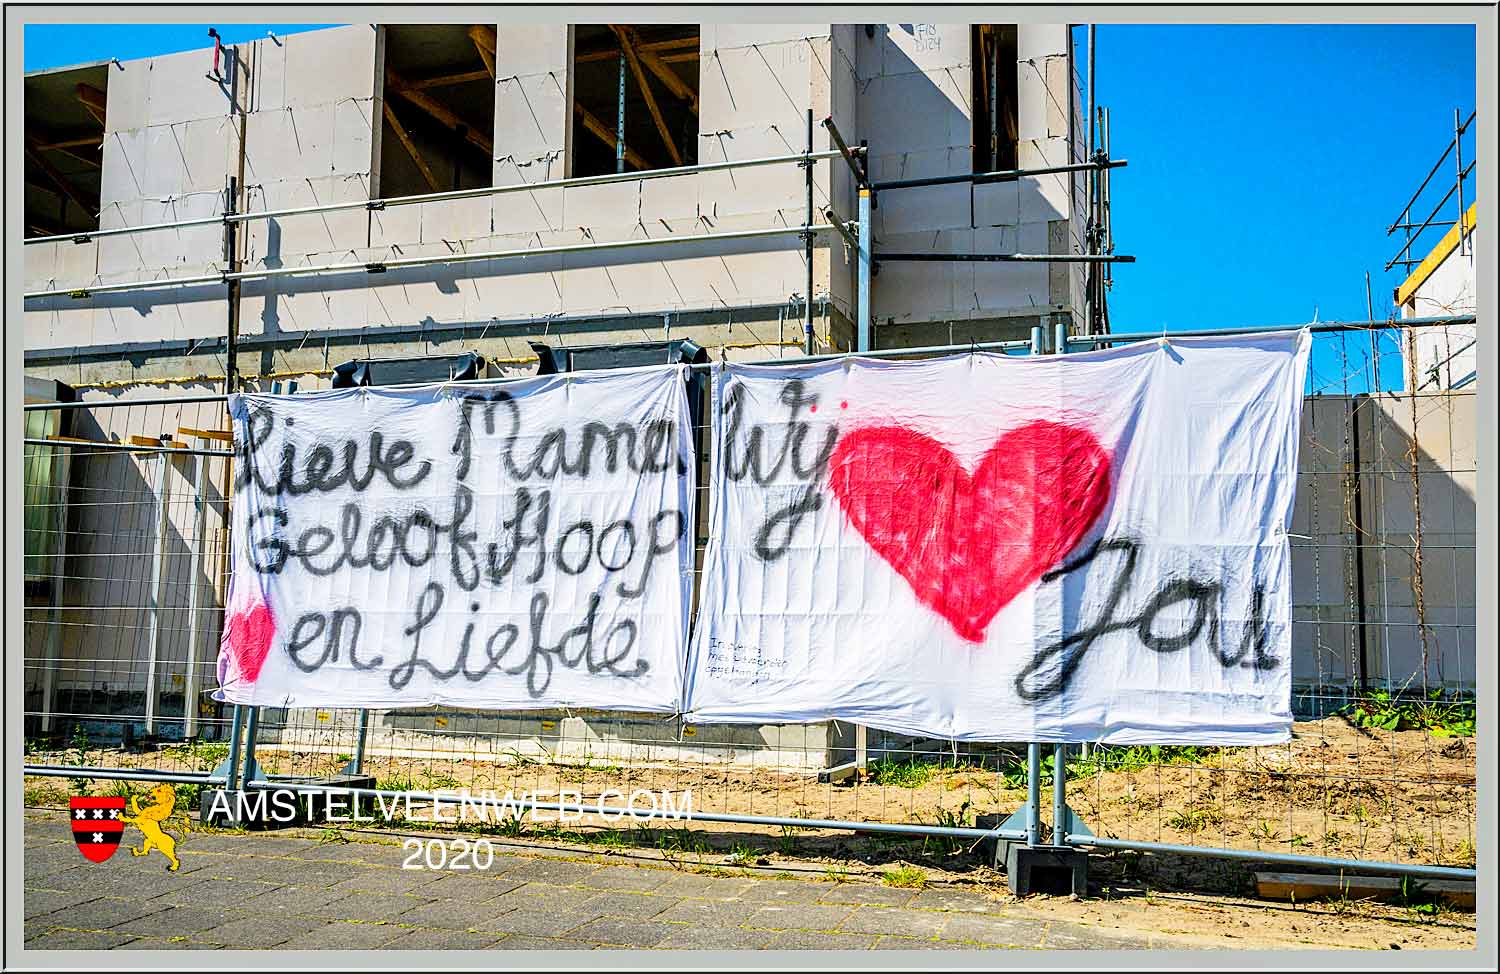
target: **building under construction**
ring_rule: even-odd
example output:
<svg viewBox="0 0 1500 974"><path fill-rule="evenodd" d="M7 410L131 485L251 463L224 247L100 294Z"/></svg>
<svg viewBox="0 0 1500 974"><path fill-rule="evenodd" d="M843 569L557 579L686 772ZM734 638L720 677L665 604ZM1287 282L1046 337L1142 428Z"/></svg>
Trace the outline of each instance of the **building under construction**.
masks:
<svg viewBox="0 0 1500 974"><path fill-rule="evenodd" d="M1077 351L1111 329L1106 300L1116 254L1108 202L1117 160L1069 25L390 25L345 26L136 61L107 61L26 75L26 680L28 733L59 734L80 722L165 737L226 734L226 716L210 701L226 577L230 447L223 393L485 377L685 359L763 360L833 352L955 346ZM1294 675L1302 711L1328 712L1371 684L1470 687L1474 673L1473 395L1420 398L1320 397L1308 401L1294 534ZM432 749L436 727L495 748L596 748L602 735L627 748L819 769L849 744L847 727L725 727L664 743L658 723L426 713L280 715L296 746L337 729L345 751L353 721L381 720L387 749ZM1407 451L1420 420L1443 431L1438 446Z"/></svg>
<svg viewBox="0 0 1500 974"><path fill-rule="evenodd" d="M28 372L85 387L101 382L214 383L257 389L274 376L309 387L346 359L479 352L493 374L534 370L533 340L573 347L684 338L735 358L1026 338L1033 326L1082 332L1104 323L1102 262L1080 259L1106 252L1104 178L1093 180L1081 79L1067 25L474 25L352 25L149 59L103 62L26 76L26 335ZM869 249L866 313L859 310L861 240Z"/></svg>

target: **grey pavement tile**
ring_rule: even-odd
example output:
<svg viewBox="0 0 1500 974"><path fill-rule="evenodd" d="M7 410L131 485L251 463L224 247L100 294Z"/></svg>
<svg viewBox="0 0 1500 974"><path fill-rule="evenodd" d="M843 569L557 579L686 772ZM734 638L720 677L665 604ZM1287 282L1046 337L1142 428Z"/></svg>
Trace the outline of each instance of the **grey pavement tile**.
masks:
<svg viewBox="0 0 1500 974"><path fill-rule="evenodd" d="M438 929L411 929L381 948L387 950L468 950L485 949L501 938L498 934L469 932L460 930Z"/></svg>
<svg viewBox="0 0 1500 974"><path fill-rule="evenodd" d="M584 899L578 904L579 908L604 917L627 917L639 919L651 919L679 902L675 898L644 893L612 891L599 893Z"/></svg>
<svg viewBox="0 0 1500 974"><path fill-rule="evenodd" d="M225 878L280 883L289 881L287 876L303 864L291 862L278 856L238 855L195 856L184 851L182 858L184 873L191 868L192 874L205 878Z"/></svg>
<svg viewBox="0 0 1500 974"><path fill-rule="evenodd" d="M367 892L355 892L309 911L310 915L327 918L366 922L375 921L391 921L404 913L431 901L424 898L402 894L394 894Z"/></svg>
<svg viewBox="0 0 1500 974"><path fill-rule="evenodd" d="M316 910L348 895L347 891L321 886L299 886L273 887L246 900L242 905L244 909L252 911L276 911L285 915L313 914ZM297 874L296 879L303 880L303 876Z"/></svg>
<svg viewBox="0 0 1500 974"><path fill-rule="evenodd" d="M943 940L988 945L1038 947L1042 945L1048 932L1046 921L1027 918L1008 918L1004 917L959 915L950 914L939 933L939 938Z"/></svg>
<svg viewBox="0 0 1500 974"><path fill-rule="evenodd" d="M702 899L734 899L741 898L746 890L754 884L753 880L735 879L726 879L702 875L677 873L666 883L654 890L657 895Z"/></svg>
<svg viewBox="0 0 1500 974"><path fill-rule="evenodd" d="M867 906L858 908L841 923L839 929L854 932L903 937L930 938L938 935L949 921L949 917L941 913Z"/></svg>
<svg viewBox="0 0 1500 974"><path fill-rule="evenodd" d="M509 879L524 882L539 882L563 886L580 885L593 873L602 868L594 863L552 859L533 859L508 867L505 872Z"/></svg>
<svg viewBox="0 0 1500 974"><path fill-rule="evenodd" d="M218 908L185 906L178 906L118 924L113 929L141 936L164 938L189 935L244 917L243 913Z"/></svg>
<svg viewBox="0 0 1500 974"><path fill-rule="evenodd" d="M672 880L675 873L668 870L631 866L602 866L594 869L580 880L579 884L593 889L614 890L650 891L659 888Z"/></svg>
<svg viewBox="0 0 1500 974"><path fill-rule="evenodd" d="M974 945L948 941L898 937L882 936L872 945L872 949L881 950L952 950L1005 949L995 947L979 948Z"/></svg>
<svg viewBox="0 0 1500 974"><path fill-rule="evenodd" d="M378 843L352 842L327 842L295 853L295 858L316 861L380 865L399 864L401 849L399 845L389 845Z"/></svg>
<svg viewBox="0 0 1500 974"><path fill-rule="evenodd" d="M519 934L514 934L503 937L488 949L511 950L590 950L596 945L577 941Z"/></svg>
<svg viewBox="0 0 1500 974"><path fill-rule="evenodd" d="M761 908L761 904L751 904L739 901L695 900L682 900L657 916L658 920L720 927L739 926L745 923L746 919Z"/></svg>
<svg viewBox="0 0 1500 974"><path fill-rule="evenodd" d="M477 920L488 920L501 913L487 904L472 904L445 899L428 901L398 915L391 921L406 926L430 927L458 931L474 929Z"/></svg>
<svg viewBox="0 0 1500 974"><path fill-rule="evenodd" d="M228 922L193 934L193 940L236 947L270 948L278 946L293 938L323 926L325 921L303 917L294 917L282 915L261 915L241 916Z"/></svg>
<svg viewBox="0 0 1500 974"><path fill-rule="evenodd" d="M798 930L786 930L774 933L770 940L764 945L766 949L805 949L850 950L867 949L873 946L877 938L873 935L850 933L828 933Z"/></svg>
<svg viewBox="0 0 1500 974"><path fill-rule="evenodd" d="M935 889L917 891L907 905L912 908L921 909L976 913L996 913L1006 909L1006 904L997 899L992 899L983 894L957 890Z"/></svg>
<svg viewBox="0 0 1500 974"><path fill-rule="evenodd" d="M826 903L846 903L858 905L876 905L896 907L907 906L916 894L911 890L857 883L826 884L819 894L818 901Z"/></svg>
<svg viewBox="0 0 1500 974"><path fill-rule="evenodd" d="M491 875L487 870L471 873L454 873L443 876L422 888L422 895L426 897L461 900L470 903L489 902L520 887L522 882L512 880L502 875Z"/></svg>
<svg viewBox="0 0 1500 974"><path fill-rule="evenodd" d="M731 926L703 926L691 924L672 924L673 930L656 946L662 948L705 949L725 950L740 949L756 949L766 946L776 934L772 931L756 930Z"/></svg>
<svg viewBox="0 0 1500 974"><path fill-rule="evenodd" d="M351 876L334 884L331 888L348 892L361 891L386 892L408 892L431 885L443 877L441 873L424 869L414 870L386 867L367 866L361 868Z"/></svg>
<svg viewBox="0 0 1500 974"><path fill-rule="evenodd" d="M248 900L281 887L281 883L270 883L259 881L227 878L219 879L206 876L198 882L175 888L154 898L152 902L160 904L189 905L195 906L240 907Z"/></svg>
<svg viewBox="0 0 1500 974"><path fill-rule="evenodd" d="M813 904L818 900L823 891L821 884L794 880L755 880L743 893L741 898L747 901L766 903L787 902Z"/></svg>
<svg viewBox="0 0 1500 974"><path fill-rule="evenodd" d="M568 938L594 943L637 948L649 948L660 944L668 935L678 931L674 925L645 920L602 917L591 921L571 931Z"/></svg>
<svg viewBox="0 0 1500 974"><path fill-rule="evenodd" d="M121 945L114 949L131 950L217 950L222 949L220 945L195 942L185 937L163 938L141 937Z"/></svg>
<svg viewBox="0 0 1500 974"><path fill-rule="evenodd" d="M482 918L471 924L471 928L486 932L521 934L538 937L560 937L591 920L596 919L594 915L578 911L515 909L487 918Z"/></svg>
<svg viewBox="0 0 1500 974"><path fill-rule="evenodd" d="M113 949L128 943L135 938L125 933L55 929L23 943L26 950L79 949Z"/></svg>
<svg viewBox="0 0 1500 974"><path fill-rule="evenodd" d="M796 903L761 906L743 922L744 926L760 929L791 930L835 930L854 910L846 905L820 905Z"/></svg>
<svg viewBox="0 0 1500 974"><path fill-rule="evenodd" d="M84 930L106 930L169 908L168 904L152 901L142 902L115 898L100 898L75 906L66 908L36 919L39 924L59 926Z"/></svg>
<svg viewBox="0 0 1500 974"><path fill-rule="evenodd" d="M24 917L28 918L41 916L81 904L99 898L99 894L91 889L85 887L68 890L35 889L29 888L25 889L23 896Z"/></svg>
<svg viewBox="0 0 1500 974"><path fill-rule="evenodd" d="M282 950L305 949L376 949L407 933L403 928L389 924L333 921L296 935L280 946Z"/></svg>
<svg viewBox="0 0 1500 974"><path fill-rule="evenodd" d="M531 882L519 886L487 902L491 905L514 908L562 910L573 909L579 902L598 893L592 890L576 887L560 886L547 883Z"/></svg>
<svg viewBox="0 0 1500 974"><path fill-rule="evenodd" d="M356 863L315 860L303 860L294 858L285 860L287 871L295 873L297 885L330 887L353 877L372 867Z"/></svg>

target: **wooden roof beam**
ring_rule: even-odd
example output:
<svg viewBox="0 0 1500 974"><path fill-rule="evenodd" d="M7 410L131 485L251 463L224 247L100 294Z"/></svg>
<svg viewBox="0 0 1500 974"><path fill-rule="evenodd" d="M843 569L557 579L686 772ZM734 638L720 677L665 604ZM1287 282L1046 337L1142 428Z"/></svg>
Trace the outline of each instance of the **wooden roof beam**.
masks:
<svg viewBox="0 0 1500 974"><path fill-rule="evenodd" d="M447 127L456 131L463 131L465 139L482 150L489 156L493 157L493 144L491 140L438 101L421 91L412 89L407 80L388 66L386 73L388 91L397 94L425 112Z"/></svg>
<svg viewBox="0 0 1500 974"><path fill-rule="evenodd" d="M620 41L622 50L637 82L659 134L675 166L683 166L682 158L668 128L641 65L639 57L633 47L632 40L622 26L612 25Z"/></svg>
<svg viewBox="0 0 1500 974"><path fill-rule="evenodd" d="M587 130L618 151L617 134L575 100L574 108ZM640 171L655 168L635 150L626 146L626 162Z"/></svg>
<svg viewBox="0 0 1500 974"><path fill-rule="evenodd" d="M619 26L631 40L642 62L663 84L674 96L687 103L694 115L698 114L698 96L673 70L664 63L656 53L639 44L638 35L630 26Z"/></svg>
<svg viewBox="0 0 1500 974"><path fill-rule="evenodd" d="M403 147L419 170L432 192L439 192L439 182L412 139L395 114L389 100L383 100L384 116Z"/></svg>
<svg viewBox="0 0 1500 974"><path fill-rule="evenodd" d="M86 214L91 217L96 217L97 213L77 188L62 174L36 149L34 141L27 137L26 144L26 154L50 180L60 190Z"/></svg>
<svg viewBox="0 0 1500 974"><path fill-rule="evenodd" d="M496 52L497 40L494 28L486 25L471 25L467 32L473 43L492 80L496 77Z"/></svg>

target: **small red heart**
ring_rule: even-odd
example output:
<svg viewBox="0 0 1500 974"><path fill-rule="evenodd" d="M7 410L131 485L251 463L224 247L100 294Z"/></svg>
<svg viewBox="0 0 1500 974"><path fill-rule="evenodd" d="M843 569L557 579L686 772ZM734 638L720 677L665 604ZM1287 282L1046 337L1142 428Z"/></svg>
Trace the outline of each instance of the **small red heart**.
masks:
<svg viewBox="0 0 1500 974"><path fill-rule="evenodd" d="M830 486L848 520L880 557L908 581L919 600L946 618L960 637L972 642L983 642L988 624L999 611L1067 555L1090 530L1109 500L1111 458L1091 432L1078 426L1036 420L1005 433L990 447L971 476L941 442L901 426L861 428L841 438L830 460Z"/></svg>
<svg viewBox="0 0 1500 974"><path fill-rule="evenodd" d="M235 664L236 673L247 682L255 683L274 640L276 632L276 621L269 605L264 602L258 602L226 619L223 636L223 642Z"/></svg>

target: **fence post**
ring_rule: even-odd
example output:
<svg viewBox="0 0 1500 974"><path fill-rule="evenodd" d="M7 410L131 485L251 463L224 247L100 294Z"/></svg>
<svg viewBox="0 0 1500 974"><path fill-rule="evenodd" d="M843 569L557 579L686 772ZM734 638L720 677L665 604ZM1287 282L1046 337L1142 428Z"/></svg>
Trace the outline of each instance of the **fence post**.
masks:
<svg viewBox="0 0 1500 974"><path fill-rule="evenodd" d="M67 521L67 485L71 468L71 451L64 449L51 449L48 460L49 484L62 484L62 489L56 491L56 501L53 511L53 551L49 560L50 572L48 622L42 670L42 709L40 727L42 733L49 733L52 728L57 671L61 662L61 635L65 561L65 545Z"/></svg>
<svg viewBox="0 0 1500 974"><path fill-rule="evenodd" d="M1041 765L1041 745L1037 742L1030 742L1028 746L1027 760L1028 764L1027 786L1028 790L1027 805L1027 844L1034 847L1040 844L1040 813L1041 789L1040 785Z"/></svg>
<svg viewBox="0 0 1500 974"><path fill-rule="evenodd" d="M248 782L262 777L255 760L256 741L259 727L260 707L252 705L247 723L244 761L242 771L242 782Z"/></svg>
<svg viewBox="0 0 1500 974"><path fill-rule="evenodd" d="M1058 742L1054 747L1053 816L1051 846L1065 846L1068 830L1068 811L1066 801L1066 761L1068 744Z"/></svg>
<svg viewBox="0 0 1500 974"><path fill-rule="evenodd" d="M146 736L154 735L157 704L157 673L159 661L162 604L163 566L166 556L165 541L169 518L168 497L171 454L160 453L156 483L155 536L153 545L150 592L148 606L148 657L146 681L144 723ZM167 437L160 438L165 442Z"/></svg>
<svg viewBox="0 0 1500 974"><path fill-rule="evenodd" d="M229 740L229 749L225 764L221 766L224 770L225 782L225 791L234 792L238 790L239 763L239 747L241 735L243 716L243 707L237 704L233 706Z"/></svg>
<svg viewBox="0 0 1500 974"><path fill-rule="evenodd" d="M189 642L184 691L184 739L197 737L199 716L198 711L200 639L202 628L200 624L202 586L199 582L200 567L206 569L207 506L205 488L208 476L209 457L200 456L196 458L195 493L195 521L194 536L189 545L189 608L188 612Z"/></svg>

